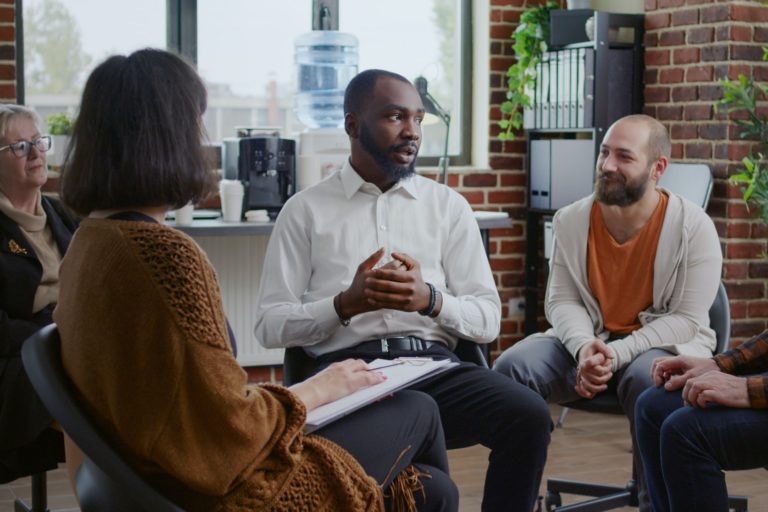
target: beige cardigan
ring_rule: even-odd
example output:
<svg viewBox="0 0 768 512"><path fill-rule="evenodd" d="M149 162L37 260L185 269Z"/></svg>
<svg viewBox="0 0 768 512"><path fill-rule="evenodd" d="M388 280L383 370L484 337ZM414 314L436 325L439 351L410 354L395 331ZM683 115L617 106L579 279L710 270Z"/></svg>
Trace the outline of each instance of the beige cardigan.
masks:
<svg viewBox="0 0 768 512"><path fill-rule="evenodd" d="M96 421L142 475L185 509L234 511L257 510L291 511L295 510L332 511L382 510L383 502L379 487L347 452L325 439L301 434L306 412L302 403L287 389L277 386L251 386L231 353L216 274L200 249L188 236L158 223L86 219L76 234L61 267L61 295L54 317L61 331L63 364Z"/></svg>
<svg viewBox="0 0 768 512"><path fill-rule="evenodd" d="M674 353L706 357L711 356L716 344L714 331L710 328L708 311L714 300L721 278L722 256L719 239L712 220L699 206L667 190L669 198L654 265L653 305L638 315L642 327L624 338L612 341L610 345L616 354L613 371L624 367L640 354L652 348L663 348ZM600 308L589 287L586 266L589 219L594 196L589 196L557 211L553 223L554 240L552 257L545 302L545 313L552 327L546 334L558 337L575 359L582 346L597 338L606 340L610 334L604 329Z"/></svg>

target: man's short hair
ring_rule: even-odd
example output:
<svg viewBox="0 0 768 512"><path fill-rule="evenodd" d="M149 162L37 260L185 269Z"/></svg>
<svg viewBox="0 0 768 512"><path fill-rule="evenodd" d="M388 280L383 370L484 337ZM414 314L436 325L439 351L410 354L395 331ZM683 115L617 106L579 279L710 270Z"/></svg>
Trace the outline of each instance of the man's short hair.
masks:
<svg viewBox="0 0 768 512"><path fill-rule="evenodd" d="M61 194L65 203L78 213L87 214L94 210L135 207L168 206L178 208L190 202L196 203L206 197L212 189L214 175L209 169L202 144L205 132L202 121L207 96L204 84L191 65L180 57L164 50L143 49L126 56L112 56L93 70L85 85L79 113L73 129L72 140L62 173Z"/></svg>
<svg viewBox="0 0 768 512"><path fill-rule="evenodd" d="M40 129L40 119L36 112L26 106L13 104L0 104L0 137L6 137L10 125L12 121L18 118L26 118L34 123L38 130Z"/></svg>
<svg viewBox="0 0 768 512"><path fill-rule="evenodd" d="M357 74L349 83L346 89L344 99L344 111L345 115L351 113L356 114L360 112L364 104L370 99L378 79L383 77L392 78L410 84L411 82L406 78L396 73L378 69L370 69Z"/></svg>
<svg viewBox="0 0 768 512"><path fill-rule="evenodd" d="M649 131L647 154L648 162L656 162L662 155L669 159L671 155L671 140L668 132L665 126L653 117L642 114L636 114L624 117L620 120L626 120L644 123L648 127Z"/></svg>

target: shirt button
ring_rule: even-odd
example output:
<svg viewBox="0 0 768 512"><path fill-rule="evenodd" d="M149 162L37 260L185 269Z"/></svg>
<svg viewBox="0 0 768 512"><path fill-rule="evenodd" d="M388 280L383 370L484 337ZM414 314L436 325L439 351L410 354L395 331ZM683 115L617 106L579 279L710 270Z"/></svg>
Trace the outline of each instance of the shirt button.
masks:
<svg viewBox="0 0 768 512"><path fill-rule="evenodd" d="M385 225L381 225L380 228L380 230L385 231L387 230L387 227Z"/></svg>

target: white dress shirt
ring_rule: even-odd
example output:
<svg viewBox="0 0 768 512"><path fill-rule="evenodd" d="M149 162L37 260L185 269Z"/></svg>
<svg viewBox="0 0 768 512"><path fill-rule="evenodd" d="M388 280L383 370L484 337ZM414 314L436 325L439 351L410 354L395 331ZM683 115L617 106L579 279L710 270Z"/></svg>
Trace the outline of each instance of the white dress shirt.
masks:
<svg viewBox="0 0 768 512"><path fill-rule="evenodd" d="M482 344L492 342L499 334L501 303L482 243L478 225L466 200L450 188L417 175L401 181L384 193L375 185L364 181L348 162L341 170L319 183L293 196L280 212L269 242L257 302L256 338L267 348L303 346L313 357L352 346L364 341L388 336L409 335L443 342L453 349L459 336ZM350 286L359 264L381 247L386 249L380 265L390 261L392 252L406 253L420 263L423 281L433 284L443 295L442 309L436 318L389 309L368 312L353 317L349 326L343 327L333 305L333 297Z"/></svg>

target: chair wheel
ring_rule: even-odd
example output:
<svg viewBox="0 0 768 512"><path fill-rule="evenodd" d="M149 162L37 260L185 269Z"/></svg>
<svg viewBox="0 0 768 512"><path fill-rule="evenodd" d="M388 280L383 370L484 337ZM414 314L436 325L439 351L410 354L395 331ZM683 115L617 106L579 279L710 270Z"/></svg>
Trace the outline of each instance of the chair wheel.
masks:
<svg viewBox="0 0 768 512"><path fill-rule="evenodd" d="M552 512L556 508L562 506L562 501L560 493L552 491L547 491L545 498L545 510L548 512Z"/></svg>

